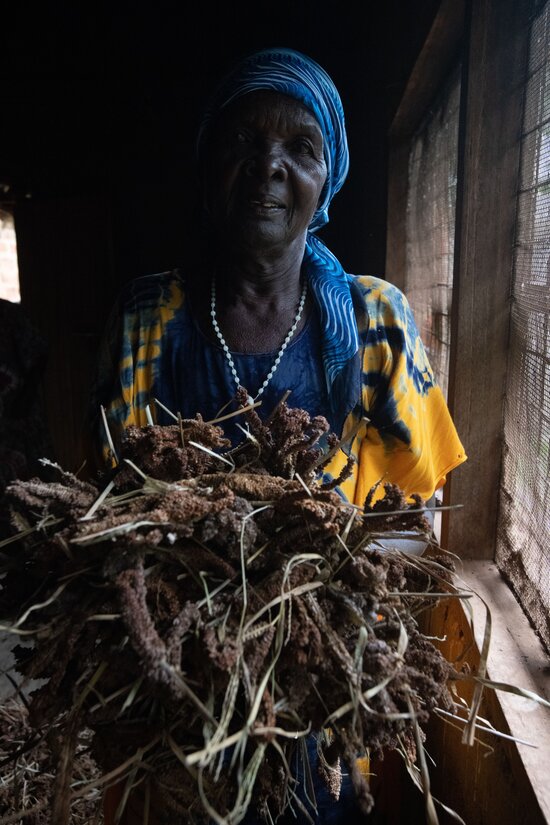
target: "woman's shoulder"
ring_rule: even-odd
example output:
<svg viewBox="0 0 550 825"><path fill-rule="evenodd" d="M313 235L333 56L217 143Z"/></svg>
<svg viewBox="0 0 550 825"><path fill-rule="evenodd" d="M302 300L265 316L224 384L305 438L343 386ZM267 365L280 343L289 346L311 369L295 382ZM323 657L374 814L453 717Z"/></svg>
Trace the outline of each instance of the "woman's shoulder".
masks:
<svg viewBox="0 0 550 825"><path fill-rule="evenodd" d="M369 275L352 275L351 278L357 289L363 294L368 297L384 298L388 301L396 300L401 301L405 298L404 294L401 289L391 282L383 278Z"/></svg>
<svg viewBox="0 0 550 825"><path fill-rule="evenodd" d="M180 269L175 268L161 272L142 275L134 278L122 286L119 295L119 306L123 312L137 312L141 310L148 310L181 303L185 292L185 282Z"/></svg>
<svg viewBox="0 0 550 825"><path fill-rule="evenodd" d="M407 323L409 319L410 309L408 301L403 291L393 283L380 277L365 275L353 275L352 280L353 288L360 297L371 318L383 316L387 324L392 318L394 323Z"/></svg>

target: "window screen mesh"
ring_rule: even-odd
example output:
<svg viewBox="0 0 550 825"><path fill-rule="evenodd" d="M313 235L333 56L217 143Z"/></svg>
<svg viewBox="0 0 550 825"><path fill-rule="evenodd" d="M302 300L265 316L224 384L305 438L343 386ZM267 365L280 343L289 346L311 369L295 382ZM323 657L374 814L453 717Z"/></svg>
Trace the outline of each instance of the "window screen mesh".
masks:
<svg viewBox="0 0 550 825"><path fill-rule="evenodd" d="M530 26L529 60L526 73L521 155L520 185L517 203L516 239L512 294L512 308L504 426L504 446L496 559L546 646L550 649L550 463L549 455L550 435L550 54L550 2L546 4Z"/></svg>
<svg viewBox="0 0 550 825"><path fill-rule="evenodd" d="M444 395L447 395L454 246L458 129L460 87L460 75L458 67L435 103L424 118L412 141L409 157L409 170L406 233L406 292L431 364Z"/></svg>

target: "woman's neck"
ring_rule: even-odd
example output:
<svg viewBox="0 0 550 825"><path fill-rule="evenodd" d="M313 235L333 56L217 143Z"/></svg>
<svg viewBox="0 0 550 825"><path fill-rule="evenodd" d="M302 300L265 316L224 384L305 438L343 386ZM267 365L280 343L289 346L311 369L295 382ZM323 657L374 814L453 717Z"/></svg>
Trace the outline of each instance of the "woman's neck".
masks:
<svg viewBox="0 0 550 825"><path fill-rule="evenodd" d="M301 269L305 248L305 236L281 249L234 248L228 244L217 245L213 242L200 267L195 268L191 284L190 307L204 334L214 343L218 341L212 325L211 288L213 278L215 282L216 318L229 349L234 352L255 353L277 350L284 340L296 317L303 284ZM302 329L312 304L309 295L296 332Z"/></svg>
<svg viewBox="0 0 550 825"><path fill-rule="evenodd" d="M301 270L305 246L305 242L295 242L281 251L277 250L262 251L255 250L227 250L220 256L215 264L215 275L220 291L220 301L230 303L240 297L245 300L274 301L284 309L285 304L293 303L300 290Z"/></svg>

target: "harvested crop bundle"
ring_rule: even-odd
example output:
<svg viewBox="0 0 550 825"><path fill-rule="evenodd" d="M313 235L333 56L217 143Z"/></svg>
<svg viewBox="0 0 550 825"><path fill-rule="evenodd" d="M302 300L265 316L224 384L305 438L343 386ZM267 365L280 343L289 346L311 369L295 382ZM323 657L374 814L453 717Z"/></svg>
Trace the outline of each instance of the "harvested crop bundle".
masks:
<svg viewBox="0 0 550 825"><path fill-rule="evenodd" d="M11 697L0 706L0 815L40 807L35 814L25 818L23 822L35 825L48 825L51 821L51 809L43 807L42 802L50 797L55 779L57 764L56 753L58 749L57 734L55 728L51 734L40 735L30 727L27 708L23 702ZM91 785L90 789L75 800L71 808L71 825L84 825L95 822L99 825L98 813L101 803L101 791L93 787L94 779L100 778L100 771L90 752L89 743L90 731L82 731L75 750L72 768L72 782ZM17 750L19 754L15 760L13 755ZM16 821L22 821L19 816Z"/></svg>
<svg viewBox="0 0 550 825"><path fill-rule="evenodd" d="M281 403L267 426L251 409L244 414L247 436L239 447L230 450L220 427L197 418L162 427L128 428L113 476L92 484L58 468L56 481L17 481L6 490L15 537L3 546L7 565L0 595L0 616L13 632L30 634L34 646L16 648L17 670L28 680L45 680L28 698L31 737L48 730L55 739L56 779L37 808L51 809L54 824L69 822L71 808L82 794L116 781L139 786L147 805L150 798L176 821L238 823L250 807L273 819L289 806L299 807L293 770L309 732L320 730L321 768L331 793L338 796L341 760L348 766L364 811L373 807L366 776L357 768L357 757L398 748L413 766L423 729L434 707L453 708L448 686L453 670L432 643L419 632L416 619L443 592L454 592L451 565L443 553L419 558L377 549L376 539L389 531L429 532L419 497L407 502L398 487L386 485L384 498L359 508L344 502L335 490L319 481L325 457L338 444L325 421ZM98 771L84 785L74 784L74 766L84 733Z"/></svg>

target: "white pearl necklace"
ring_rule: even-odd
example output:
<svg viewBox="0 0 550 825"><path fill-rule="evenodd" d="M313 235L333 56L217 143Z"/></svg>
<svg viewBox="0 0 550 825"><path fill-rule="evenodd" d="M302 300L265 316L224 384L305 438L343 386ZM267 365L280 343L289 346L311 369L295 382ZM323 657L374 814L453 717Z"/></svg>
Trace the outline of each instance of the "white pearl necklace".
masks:
<svg viewBox="0 0 550 825"><path fill-rule="evenodd" d="M299 324L303 311L305 303L307 291L307 281L305 278L296 316L290 329L276 357L272 367L254 399L249 396L247 402L252 403L258 399L263 393L276 371L280 363L282 357ZM215 279L213 277L211 287L211 313L213 328L226 356L232 375L237 387L241 387L241 382L236 370L234 362L231 354L218 324L216 313L216 288Z"/></svg>

